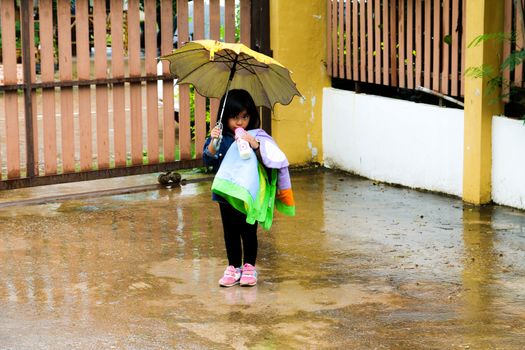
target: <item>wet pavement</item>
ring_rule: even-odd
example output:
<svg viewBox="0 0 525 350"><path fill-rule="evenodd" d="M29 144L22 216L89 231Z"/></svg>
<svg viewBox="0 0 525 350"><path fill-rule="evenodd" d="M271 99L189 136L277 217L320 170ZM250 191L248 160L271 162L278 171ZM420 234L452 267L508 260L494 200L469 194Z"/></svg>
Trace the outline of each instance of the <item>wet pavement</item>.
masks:
<svg viewBox="0 0 525 350"><path fill-rule="evenodd" d="M294 172L292 177L297 205L297 217L290 218L278 214L270 232L259 230L259 284L253 288L220 288L217 283L226 263L218 208L210 200L210 182L191 183L172 189L154 189L137 193L68 200L49 204L0 207L0 349L439 349L525 349L525 212L497 206L477 208L464 205L460 199L390 186L332 171L311 170ZM31 197L26 193L2 192L2 200ZM152 175L139 178L138 183L154 185L155 179ZM47 191L56 194L58 190L47 186Z"/></svg>

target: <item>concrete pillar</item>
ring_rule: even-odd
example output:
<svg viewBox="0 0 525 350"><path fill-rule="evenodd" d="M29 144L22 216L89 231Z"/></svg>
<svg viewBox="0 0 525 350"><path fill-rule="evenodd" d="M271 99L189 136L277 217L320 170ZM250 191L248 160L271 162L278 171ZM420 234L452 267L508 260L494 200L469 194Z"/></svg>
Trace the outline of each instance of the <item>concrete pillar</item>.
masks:
<svg viewBox="0 0 525 350"><path fill-rule="evenodd" d="M324 87L330 86L330 80L326 71L326 0L303 0L299 1L281 0L270 0L270 40L273 57L292 71L292 76L304 98L295 97L291 104L287 106L277 105L272 117L272 135L286 154L291 164L296 165L322 161L322 91Z"/></svg>
<svg viewBox="0 0 525 350"><path fill-rule="evenodd" d="M487 91L487 82L490 77L480 79L465 77L464 142L463 200L476 205L487 203L491 201L492 131L492 116L502 114L502 105L498 97L499 91L489 95ZM467 45L479 35L504 31L504 0L466 0L466 39ZM482 65L491 65L496 72L501 64L502 44L496 40L483 41L479 46L466 48L465 67L478 67Z"/></svg>

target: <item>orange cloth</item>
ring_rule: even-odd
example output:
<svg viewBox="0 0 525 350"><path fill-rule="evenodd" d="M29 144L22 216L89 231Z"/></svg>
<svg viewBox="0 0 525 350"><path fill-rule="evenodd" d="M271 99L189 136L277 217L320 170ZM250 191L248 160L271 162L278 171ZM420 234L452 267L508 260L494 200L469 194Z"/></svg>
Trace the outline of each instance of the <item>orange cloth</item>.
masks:
<svg viewBox="0 0 525 350"><path fill-rule="evenodd" d="M294 198L293 196L293 192L291 188L287 189L277 191L276 198L282 202L284 204L288 206L295 206Z"/></svg>

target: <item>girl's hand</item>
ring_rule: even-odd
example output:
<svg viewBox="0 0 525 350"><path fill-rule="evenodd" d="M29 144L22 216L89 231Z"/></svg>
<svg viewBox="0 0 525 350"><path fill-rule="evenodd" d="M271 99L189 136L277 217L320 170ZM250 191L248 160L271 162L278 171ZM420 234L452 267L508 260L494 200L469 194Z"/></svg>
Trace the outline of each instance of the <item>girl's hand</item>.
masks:
<svg viewBox="0 0 525 350"><path fill-rule="evenodd" d="M255 137L254 137L250 134L246 132L242 137L245 140L249 143L252 149L257 150L259 147L259 143Z"/></svg>
<svg viewBox="0 0 525 350"><path fill-rule="evenodd" d="M210 135L213 138L219 138L221 134L221 128L218 126L216 126L211 130Z"/></svg>
<svg viewBox="0 0 525 350"><path fill-rule="evenodd" d="M215 141L214 143L213 139L219 139L221 136L222 132L222 128L218 125L212 129L210 133L210 137L212 140L207 147L209 152L213 155L215 155L217 151L215 148Z"/></svg>

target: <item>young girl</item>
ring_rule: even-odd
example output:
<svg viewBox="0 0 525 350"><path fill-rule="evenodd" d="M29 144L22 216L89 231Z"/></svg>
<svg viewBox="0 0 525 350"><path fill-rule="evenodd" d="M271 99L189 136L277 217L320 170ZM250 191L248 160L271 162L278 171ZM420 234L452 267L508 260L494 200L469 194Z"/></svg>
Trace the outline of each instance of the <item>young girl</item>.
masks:
<svg viewBox="0 0 525 350"><path fill-rule="evenodd" d="M252 224L247 223L247 215L232 206L225 198L213 192L212 199L219 203L221 217L223 226L225 243L228 261L228 266L225 271L223 277L219 280L219 284L224 287L229 287L239 284L243 286L254 286L257 282L257 273L255 267L258 246L257 235L257 220ZM240 127L247 131L259 128L260 123L258 111L250 94L244 90L231 90L228 94L223 116L222 140L219 149L215 149L213 139L221 136L221 130L217 126L211 130L210 137L205 141L203 158L205 165L212 166L215 173L219 168L224 158L231 145L235 142L235 129ZM255 137L246 132L242 137L255 152L259 153L259 143ZM224 96L219 105L223 107Z"/></svg>

